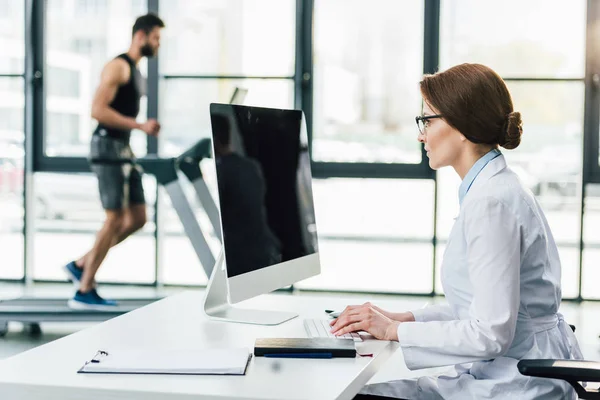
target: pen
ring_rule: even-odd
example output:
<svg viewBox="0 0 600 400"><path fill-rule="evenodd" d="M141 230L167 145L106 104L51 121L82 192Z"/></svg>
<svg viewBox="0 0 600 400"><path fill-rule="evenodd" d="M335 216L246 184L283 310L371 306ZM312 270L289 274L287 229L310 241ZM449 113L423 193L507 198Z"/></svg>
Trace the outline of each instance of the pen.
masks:
<svg viewBox="0 0 600 400"><path fill-rule="evenodd" d="M332 353L270 353L263 356L270 358L313 358L328 359L333 357Z"/></svg>

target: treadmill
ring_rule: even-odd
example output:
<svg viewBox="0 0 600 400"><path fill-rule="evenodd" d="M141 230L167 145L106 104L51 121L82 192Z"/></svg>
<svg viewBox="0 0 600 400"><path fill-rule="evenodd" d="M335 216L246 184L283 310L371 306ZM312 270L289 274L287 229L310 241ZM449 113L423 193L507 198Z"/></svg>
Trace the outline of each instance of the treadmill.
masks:
<svg viewBox="0 0 600 400"><path fill-rule="evenodd" d="M181 156L169 159L147 158L136 160L146 172L155 176L158 183L164 186L198 258L209 278L215 263L215 258L210 248L184 192L178 177L178 169L191 181L201 205L204 209L212 225L214 235L221 241L221 228L218 208L204 181L200 166L201 159L210 157L211 149L210 139L203 139L186 151ZM112 310L75 310L68 307L67 299L52 297L35 297L24 296L16 298L0 300L0 338L8 333L9 321L22 322L31 334L41 334L40 322L62 322L105 321L161 299L163 297L133 298L114 299L120 304ZM132 160L123 160L124 163Z"/></svg>
<svg viewBox="0 0 600 400"><path fill-rule="evenodd" d="M211 139L202 139L178 157L168 159L152 158L145 158L137 160L146 172L154 175L158 183L164 186L169 197L199 260L208 278L210 278L215 262L215 258L207 243L206 237L196 219L178 178L179 170L189 179L193 186L199 201L206 213L212 225L214 235L222 241L222 234L218 208L204 181L200 166L202 159L211 157ZM23 296L18 298L0 300L0 337L7 335L9 321L22 322L32 334L41 334L40 322L105 321L161 299L162 297L115 299L120 305L109 311L89 310L75 310L68 307L67 299ZM244 104L249 89L236 87L230 100L230 104ZM126 163L132 160L122 160Z"/></svg>

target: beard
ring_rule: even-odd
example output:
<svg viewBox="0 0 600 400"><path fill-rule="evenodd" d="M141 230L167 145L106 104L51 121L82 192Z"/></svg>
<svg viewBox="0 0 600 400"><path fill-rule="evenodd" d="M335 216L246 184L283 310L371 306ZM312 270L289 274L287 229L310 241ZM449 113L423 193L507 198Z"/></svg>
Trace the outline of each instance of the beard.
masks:
<svg viewBox="0 0 600 400"><path fill-rule="evenodd" d="M149 57L153 57L155 54L155 50L148 42L141 47L140 51L142 55L142 56Z"/></svg>

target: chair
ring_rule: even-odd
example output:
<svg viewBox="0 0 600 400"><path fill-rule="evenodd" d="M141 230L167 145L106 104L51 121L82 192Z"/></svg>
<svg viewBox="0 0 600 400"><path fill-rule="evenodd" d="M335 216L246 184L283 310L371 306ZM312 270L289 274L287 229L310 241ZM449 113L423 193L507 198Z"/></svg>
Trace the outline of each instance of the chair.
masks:
<svg viewBox="0 0 600 400"><path fill-rule="evenodd" d="M580 399L585 400L600 400L600 391L596 389L592 390L587 390L578 382L600 382L600 362L581 360L532 359L525 359L518 362L517 366L521 374L528 376L548 378L565 380L573 386Z"/></svg>

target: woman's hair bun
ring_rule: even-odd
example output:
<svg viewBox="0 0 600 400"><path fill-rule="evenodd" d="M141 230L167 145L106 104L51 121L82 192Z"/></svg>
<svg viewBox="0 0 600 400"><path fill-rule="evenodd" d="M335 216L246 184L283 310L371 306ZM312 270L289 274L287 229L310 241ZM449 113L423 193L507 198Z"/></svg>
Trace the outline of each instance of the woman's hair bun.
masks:
<svg viewBox="0 0 600 400"><path fill-rule="evenodd" d="M499 145L507 149L513 149L519 146L521 141L522 131L522 123L521 116L520 112L511 112L506 116L506 120L503 126L502 131L500 134Z"/></svg>

